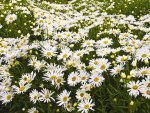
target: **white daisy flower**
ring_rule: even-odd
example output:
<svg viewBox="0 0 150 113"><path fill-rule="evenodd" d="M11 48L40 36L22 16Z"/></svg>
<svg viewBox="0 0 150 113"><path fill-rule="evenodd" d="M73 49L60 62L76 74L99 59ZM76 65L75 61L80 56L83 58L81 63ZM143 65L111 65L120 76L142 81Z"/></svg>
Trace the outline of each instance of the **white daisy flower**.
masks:
<svg viewBox="0 0 150 113"><path fill-rule="evenodd" d="M90 99L91 98L90 94L86 93L86 91L82 89L79 89L78 91L77 89L76 96L77 99L83 101L81 100Z"/></svg>
<svg viewBox="0 0 150 113"><path fill-rule="evenodd" d="M100 58L99 61L100 62L99 65L95 66L95 70L99 72L100 73L101 73L107 70L110 66L110 62L108 62L108 59L102 58Z"/></svg>
<svg viewBox="0 0 150 113"><path fill-rule="evenodd" d="M60 95L59 94L57 99L59 100L57 102L59 106L61 106L67 104L71 98L72 97L69 97L71 92L67 92L67 90L64 90Z"/></svg>
<svg viewBox="0 0 150 113"><path fill-rule="evenodd" d="M36 75L36 73L30 72L32 73L24 74L23 74L20 80L22 82L27 83L31 83L34 79Z"/></svg>
<svg viewBox="0 0 150 113"><path fill-rule="evenodd" d="M127 87L131 89L128 89L129 94L130 95L136 97L140 94L140 91L142 87L142 83L140 81L134 82L135 81L130 81L127 85Z"/></svg>
<svg viewBox="0 0 150 113"><path fill-rule="evenodd" d="M57 54L56 49L55 47L50 47L52 46L44 48L41 50L43 56L50 59L54 56L56 56L56 52Z"/></svg>
<svg viewBox="0 0 150 113"><path fill-rule="evenodd" d="M138 73L140 77L144 77L150 75L150 68L146 67L141 67L138 71Z"/></svg>
<svg viewBox="0 0 150 113"><path fill-rule="evenodd" d="M43 89L42 89L40 93L38 94L40 94L39 99L39 100L44 102L45 103L51 102L51 100L55 101L53 97L51 96L55 93L45 88Z"/></svg>
<svg viewBox="0 0 150 113"><path fill-rule="evenodd" d="M124 66L125 65L119 64L121 65L118 65L114 67L112 68L114 69L110 69L111 75L117 75L118 74L123 70Z"/></svg>
<svg viewBox="0 0 150 113"><path fill-rule="evenodd" d="M60 54L59 56L58 54L58 60L64 59L62 60L66 61L66 59L70 57L72 55L72 51L70 49L66 48L61 50L62 52Z"/></svg>
<svg viewBox="0 0 150 113"><path fill-rule="evenodd" d="M92 86L97 87L101 86L102 82L106 79L102 76L97 74L94 74L90 76L89 82Z"/></svg>
<svg viewBox="0 0 150 113"><path fill-rule="evenodd" d="M28 113L39 113L39 112L35 107L31 107L33 108L28 109Z"/></svg>
<svg viewBox="0 0 150 113"><path fill-rule="evenodd" d="M150 88L142 88L141 90L142 96L143 96L148 99L150 99Z"/></svg>
<svg viewBox="0 0 150 113"><path fill-rule="evenodd" d="M51 81L54 86L55 83L55 79L58 77L63 77L63 74L61 72L53 70L50 71L44 74L44 78L43 76L44 81Z"/></svg>
<svg viewBox="0 0 150 113"><path fill-rule="evenodd" d="M93 110L94 112L94 109L92 107L96 104L93 103L91 99L89 100L85 100L81 101L78 105L78 111L81 111L81 113L88 113L90 111L88 110Z"/></svg>
<svg viewBox="0 0 150 113"><path fill-rule="evenodd" d="M112 43L112 39L108 38L104 38L100 40L96 43L99 43L101 47L107 47L111 45L112 45L113 41Z"/></svg>
<svg viewBox="0 0 150 113"><path fill-rule="evenodd" d="M13 89L15 93L20 94L26 92L30 87L31 89L31 84L29 83L26 84L22 82L19 82L19 87L15 85L12 86Z"/></svg>
<svg viewBox="0 0 150 113"><path fill-rule="evenodd" d="M80 82L79 74L77 72L73 72L69 74L68 77L67 81L70 86L74 86L78 83Z"/></svg>
<svg viewBox="0 0 150 113"><path fill-rule="evenodd" d="M80 71L79 75L80 79L80 82L83 84L87 82L89 78L90 74L85 71Z"/></svg>
<svg viewBox="0 0 150 113"><path fill-rule="evenodd" d="M38 101L39 97L39 93L35 88L34 91L33 89L31 93L30 91L29 98L30 96L30 102L31 100L34 104Z"/></svg>
<svg viewBox="0 0 150 113"><path fill-rule="evenodd" d="M0 102L1 100L3 105L4 104L11 102L14 96L14 93L10 92L1 92L0 95Z"/></svg>
<svg viewBox="0 0 150 113"><path fill-rule="evenodd" d="M138 49L136 52L136 56L137 60L145 61L150 59L150 51L146 48L140 48L142 49Z"/></svg>
<svg viewBox="0 0 150 113"><path fill-rule="evenodd" d="M65 109L69 112L71 112L73 109L73 107L71 103L66 103L64 106Z"/></svg>
<svg viewBox="0 0 150 113"><path fill-rule="evenodd" d="M10 14L6 16L5 21L9 23L10 23L14 22L17 18L17 15L13 14Z"/></svg>

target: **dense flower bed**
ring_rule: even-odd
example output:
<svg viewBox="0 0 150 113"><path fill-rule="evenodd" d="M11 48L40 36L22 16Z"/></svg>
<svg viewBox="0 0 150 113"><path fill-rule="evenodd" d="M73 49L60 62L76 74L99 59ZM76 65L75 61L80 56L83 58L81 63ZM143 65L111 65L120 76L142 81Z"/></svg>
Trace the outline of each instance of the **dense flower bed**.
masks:
<svg viewBox="0 0 150 113"><path fill-rule="evenodd" d="M136 18L132 15L128 15L119 14L115 15L104 12L104 9L112 9L115 3L113 1L109 6L104 2L99 2L94 0L82 1L79 5L76 1L72 1L67 4L57 4L46 2L39 3L28 0L25 5L14 0L14 3L0 5L1 13L0 22L1 20L0 29L0 90L1 112L18 113L22 112L37 113L57 113L55 112L65 113L69 112L76 113L86 113L90 112L97 113L121 113L128 112L132 113L137 112L146 113L149 108L150 90L150 27L149 29L150 18L149 14ZM139 108L141 107L146 108L142 110Z"/></svg>

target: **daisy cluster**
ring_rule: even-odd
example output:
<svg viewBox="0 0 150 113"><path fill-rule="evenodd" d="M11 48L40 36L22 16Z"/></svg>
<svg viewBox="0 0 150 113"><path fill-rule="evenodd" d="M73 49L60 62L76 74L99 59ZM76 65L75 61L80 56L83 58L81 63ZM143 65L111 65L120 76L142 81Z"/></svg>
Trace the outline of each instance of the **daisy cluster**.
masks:
<svg viewBox="0 0 150 113"><path fill-rule="evenodd" d="M131 15L127 16L122 14L118 15L111 15L103 12L103 8L106 4L103 2L99 2L92 0L87 1L85 0L80 3L82 4L75 5L77 1L73 0L67 4L53 4L46 2L37 3L33 1L29 0L27 2L29 6L28 7L18 6L16 1L14 0L16 11L20 9L22 13L33 15L34 19L33 26L29 28L30 33L20 35L17 37L10 38L0 37L0 101L6 105L14 101L16 102L20 100L32 104L27 106L29 107L24 106L23 111L27 111L30 113L36 113L41 112L41 104L52 105L52 108L56 106L63 107L66 112L71 112L78 111L82 113L88 113L89 111L93 111L96 106L93 93L96 88L101 88L105 82L111 82L109 78L115 79L122 84L120 87L124 88L132 98L140 96L150 100L150 63L149 65L150 57L150 28L146 26L150 21L150 15L145 15L138 19ZM2 16L9 27L19 19L19 14L10 13L4 16ZM114 3L112 3L108 8L113 8ZM3 25L0 25L0 29L3 29ZM20 33L24 31L20 31Z"/></svg>

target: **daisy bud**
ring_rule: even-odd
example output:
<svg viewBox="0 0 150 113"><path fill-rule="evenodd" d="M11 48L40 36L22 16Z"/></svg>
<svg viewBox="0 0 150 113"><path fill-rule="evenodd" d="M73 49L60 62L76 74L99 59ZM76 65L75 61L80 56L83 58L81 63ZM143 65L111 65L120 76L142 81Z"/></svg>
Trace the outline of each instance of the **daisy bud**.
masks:
<svg viewBox="0 0 150 113"><path fill-rule="evenodd" d="M22 111L25 111L25 108L22 108Z"/></svg>
<svg viewBox="0 0 150 113"><path fill-rule="evenodd" d="M76 101L73 106L76 107L77 105Z"/></svg>
<svg viewBox="0 0 150 113"><path fill-rule="evenodd" d="M133 100L132 102L131 100L130 105L133 106L134 104Z"/></svg>
<svg viewBox="0 0 150 113"><path fill-rule="evenodd" d="M116 56L112 55L109 57L113 58Z"/></svg>
<svg viewBox="0 0 150 113"><path fill-rule="evenodd" d="M126 78L126 74L125 73L121 73L121 77L124 78Z"/></svg>
<svg viewBox="0 0 150 113"><path fill-rule="evenodd" d="M135 60L132 62L132 66L136 67L137 65L137 60Z"/></svg>
<svg viewBox="0 0 150 113"><path fill-rule="evenodd" d="M57 109L56 112L59 112L59 109Z"/></svg>
<svg viewBox="0 0 150 113"><path fill-rule="evenodd" d="M147 58L146 60L144 60L145 65L146 64L149 64L149 62Z"/></svg>
<svg viewBox="0 0 150 113"><path fill-rule="evenodd" d="M73 48L74 46L74 44L72 44L71 43L70 48Z"/></svg>
<svg viewBox="0 0 150 113"><path fill-rule="evenodd" d="M112 100L115 102L117 102L117 99L115 98Z"/></svg>
<svg viewBox="0 0 150 113"><path fill-rule="evenodd" d="M128 74L127 79L130 79L132 77L129 75Z"/></svg>

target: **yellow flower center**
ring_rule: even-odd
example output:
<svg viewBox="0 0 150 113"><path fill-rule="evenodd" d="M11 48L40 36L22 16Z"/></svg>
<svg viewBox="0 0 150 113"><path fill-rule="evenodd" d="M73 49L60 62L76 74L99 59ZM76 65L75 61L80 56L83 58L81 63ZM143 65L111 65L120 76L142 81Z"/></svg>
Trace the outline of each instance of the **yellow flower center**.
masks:
<svg viewBox="0 0 150 113"><path fill-rule="evenodd" d="M53 80L57 77L54 75L53 75L49 77L51 78L49 79Z"/></svg>
<svg viewBox="0 0 150 113"><path fill-rule="evenodd" d="M123 35L126 37L130 36L126 33Z"/></svg>
<svg viewBox="0 0 150 113"><path fill-rule="evenodd" d="M87 78L84 76L80 79L85 80Z"/></svg>
<svg viewBox="0 0 150 113"><path fill-rule="evenodd" d="M95 61L94 64L97 65L99 64L98 61Z"/></svg>
<svg viewBox="0 0 150 113"><path fill-rule="evenodd" d="M99 80L98 76L97 78L96 76L94 79L94 82L98 82Z"/></svg>
<svg viewBox="0 0 150 113"><path fill-rule="evenodd" d="M57 81L57 83L61 83L62 79L60 78L58 78Z"/></svg>
<svg viewBox="0 0 150 113"><path fill-rule="evenodd" d="M64 97L63 98L63 102L66 102L68 99L68 97L66 96Z"/></svg>
<svg viewBox="0 0 150 113"><path fill-rule="evenodd" d="M34 99L37 99L37 96L34 96Z"/></svg>
<svg viewBox="0 0 150 113"><path fill-rule="evenodd" d="M6 99L9 100L10 100L12 96L11 95L7 95Z"/></svg>
<svg viewBox="0 0 150 113"><path fill-rule="evenodd" d="M45 99L48 99L49 97L49 95L45 95Z"/></svg>
<svg viewBox="0 0 150 113"><path fill-rule="evenodd" d="M101 70L105 70L106 68L106 66L105 65L101 65L100 68Z"/></svg>
<svg viewBox="0 0 150 113"><path fill-rule="evenodd" d="M72 77L72 81L75 81L76 79L76 77Z"/></svg>
<svg viewBox="0 0 150 113"><path fill-rule="evenodd" d="M77 53L77 56L80 56L81 54L82 53Z"/></svg>
<svg viewBox="0 0 150 113"><path fill-rule="evenodd" d="M67 58L68 56L69 55L65 54L64 53L63 58Z"/></svg>
<svg viewBox="0 0 150 113"><path fill-rule="evenodd" d="M148 95L150 95L150 90L147 90L146 93Z"/></svg>
<svg viewBox="0 0 150 113"><path fill-rule="evenodd" d="M25 90L25 86L21 86L19 89L19 91L24 91Z"/></svg>
<svg viewBox="0 0 150 113"><path fill-rule="evenodd" d="M147 70L143 70L141 73L142 75L146 75L148 73Z"/></svg>
<svg viewBox="0 0 150 113"><path fill-rule="evenodd" d="M90 105L89 104L85 104L84 107L84 109L89 109Z"/></svg>
<svg viewBox="0 0 150 113"><path fill-rule="evenodd" d="M51 56L53 54L51 52L47 52L47 56Z"/></svg>
<svg viewBox="0 0 150 113"><path fill-rule="evenodd" d="M13 20L13 17L8 18L11 20Z"/></svg>
<svg viewBox="0 0 150 113"><path fill-rule="evenodd" d="M138 88L137 84L136 86L135 84L132 88L135 90L139 89Z"/></svg>
<svg viewBox="0 0 150 113"><path fill-rule="evenodd" d="M80 93L80 96L83 97L84 95L84 93Z"/></svg>
<svg viewBox="0 0 150 113"><path fill-rule="evenodd" d="M104 44L108 44L108 41L106 40L105 39Z"/></svg>
<svg viewBox="0 0 150 113"><path fill-rule="evenodd" d="M38 113L38 111L36 110L32 113Z"/></svg>
<svg viewBox="0 0 150 113"><path fill-rule="evenodd" d="M147 87L150 87L150 83L149 84L148 82Z"/></svg>
<svg viewBox="0 0 150 113"><path fill-rule="evenodd" d="M147 57L147 54L142 54L142 57L145 58Z"/></svg>
<svg viewBox="0 0 150 113"><path fill-rule="evenodd" d="M116 72L119 73L120 73L121 69L117 69Z"/></svg>

